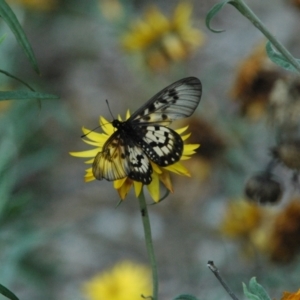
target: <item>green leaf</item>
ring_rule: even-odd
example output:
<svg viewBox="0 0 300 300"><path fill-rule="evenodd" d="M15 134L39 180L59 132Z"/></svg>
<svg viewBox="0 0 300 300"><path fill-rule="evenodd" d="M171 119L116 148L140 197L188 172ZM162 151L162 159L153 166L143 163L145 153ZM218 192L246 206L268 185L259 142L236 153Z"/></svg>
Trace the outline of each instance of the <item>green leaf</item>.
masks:
<svg viewBox="0 0 300 300"><path fill-rule="evenodd" d="M259 284L257 282L255 277L252 277L249 283L249 290L243 282L243 287L244 293L247 298L251 300L271 300L271 299L263 287Z"/></svg>
<svg viewBox="0 0 300 300"><path fill-rule="evenodd" d="M197 300L199 299L191 295L185 294L183 294L178 296L173 300Z"/></svg>
<svg viewBox="0 0 300 300"><path fill-rule="evenodd" d="M244 295L250 300L259 300L261 299L257 296L249 292L249 290L248 290L246 285L243 283L243 287Z"/></svg>
<svg viewBox="0 0 300 300"><path fill-rule="evenodd" d="M259 296L260 299L265 300L271 300L271 299L263 287L259 284L257 282L255 277L252 277L249 283L249 290L254 294L258 296Z"/></svg>
<svg viewBox="0 0 300 300"><path fill-rule="evenodd" d="M19 298L13 293L8 289L2 285L0 283L0 293L9 299L14 300L19 300Z"/></svg>
<svg viewBox="0 0 300 300"><path fill-rule="evenodd" d="M266 45L266 51L268 56L272 62L288 71L297 72L296 68L288 61L286 59L284 56L274 50L269 40ZM296 59L296 60L300 65L300 59Z"/></svg>
<svg viewBox="0 0 300 300"><path fill-rule="evenodd" d="M15 36L18 42L22 48L29 60L34 70L39 74L40 74L36 59L30 44L21 26L14 13L9 6L4 0L0 0L0 14L3 19L10 28Z"/></svg>
<svg viewBox="0 0 300 300"><path fill-rule="evenodd" d="M57 95L41 93L37 92L28 91L20 90L15 90L17 91L12 91L0 92L0 101L3 100L15 100L34 99L59 99L59 97Z"/></svg>
<svg viewBox="0 0 300 300"><path fill-rule="evenodd" d="M208 29L213 32L216 33L220 33L226 31L224 30L219 30L213 29L210 25L211 21L222 9L225 5L231 2L231 0L223 0L225 1L216 4L212 7L208 13L207 13L205 22Z"/></svg>

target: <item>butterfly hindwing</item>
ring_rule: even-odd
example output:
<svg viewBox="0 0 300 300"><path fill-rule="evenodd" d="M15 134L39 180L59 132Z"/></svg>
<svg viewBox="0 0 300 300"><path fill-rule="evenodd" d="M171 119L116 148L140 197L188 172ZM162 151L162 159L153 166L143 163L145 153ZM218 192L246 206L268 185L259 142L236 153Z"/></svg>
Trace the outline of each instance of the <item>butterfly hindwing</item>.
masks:
<svg viewBox="0 0 300 300"><path fill-rule="evenodd" d="M189 117L194 111L198 105L202 94L202 86L200 80L194 77L189 77L180 80L172 84L161 91L154 96L132 115L129 120L135 123L159 123L167 125L172 121L181 118Z"/></svg>
<svg viewBox="0 0 300 300"><path fill-rule="evenodd" d="M182 139L178 133L171 129L167 127L155 124L140 126L138 130L136 130L136 134L138 137L138 142L151 161L155 163L160 166L167 166L179 161L183 151L183 143Z"/></svg>

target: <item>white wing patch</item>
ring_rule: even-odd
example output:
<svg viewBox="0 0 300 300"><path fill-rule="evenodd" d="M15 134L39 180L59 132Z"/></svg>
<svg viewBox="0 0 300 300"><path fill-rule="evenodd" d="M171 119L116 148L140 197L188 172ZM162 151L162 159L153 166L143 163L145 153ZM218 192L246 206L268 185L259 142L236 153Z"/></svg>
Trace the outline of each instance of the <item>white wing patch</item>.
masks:
<svg viewBox="0 0 300 300"><path fill-rule="evenodd" d="M183 151L183 142L179 134L170 128L158 125L149 125L147 126L141 126L142 130L138 131L139 139L139 143L141 147L150 159L155 163L160 166L167 166L179 161Z"/></svg>

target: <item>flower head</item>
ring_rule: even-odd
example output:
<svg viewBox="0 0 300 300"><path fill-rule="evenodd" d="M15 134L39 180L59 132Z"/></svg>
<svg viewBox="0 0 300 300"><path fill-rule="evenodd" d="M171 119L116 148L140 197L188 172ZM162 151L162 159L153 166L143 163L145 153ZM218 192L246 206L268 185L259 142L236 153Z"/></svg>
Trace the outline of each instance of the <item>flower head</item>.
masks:
<svg viewBox="0 0 300 300"><path fill-rule="evenodd" d="M146 297L150 295L151 291L151 280L150 271L147 267L127 261L123 261L114 266L112 269L97 275L83 284L83 292L89 300L138 300L142 299L142 295Z"/></svg>
<svg viewBox="0 0 300 300"><path fill-rule="evenodd" d="M276 216L272 232L271 232L269 244L270 246L270 255L272 260L278 262L288 262L295 258L296 255L299 254L300 248L300 203L299 199L295 199L287 205L283 211L282 211Z"/></svg>
<svg viewBox="0 0 300 300"><path fill-rule="evenodd" d="M199 148L199 144L184 144L183 152L180 161L168 166L162 167L159 166L150 160L153 171L151 175L152 179L151 183L147 187L150 194L154 201L159 201L160 197L160 181L171 193L173 190L169 172L172 172L181 175L190 176L188 171L181 163L181 161L189 159L191 155L195 153L195 149ZM84 142L95 147L94 149L80 152L70 152L71 156L91 158L85 162L88 164L92 164L97 154L102 151L103 147L112 134L116 131L113 125L101 116L99 120L100 125L103 130L103 133L92 132L85 128L81 129L86 136ZM133 185L136 196L139 196L143 187L143 184L128 177L124 177L113 181L114 187L118 192L121 199L124 200ZM93 174L91 167L86 170L85 180L87 183L96 179ZM187 126L176 131L181 137L184 142L190 135L190 134L181 135L187 130ZM126 120L130 117L130 113L127 111ZM120 116L118 121L121 121Z"/></svg>
<svg viewBox="0 0 300 300"><path fill-rule="evenodd" d="M298 291L293 293L285 291L284 293L283 291L283 295L281 299L282 300L299 300L300 298L300 288Z"/></svg>
<svg viewBox="0 0 300 300"><path fill-rule="evenodd" d="M192 6L186 2L180 2L175 9L172 17L168 18L161 13L155 6L150 7L146 12L143 20L138 20L133 23L131 31L124 35L123 40L123 48L129 52L141 52L148 66L153 70L159 70L163 69L173 61L180 61L188 57L192 50L204 43L204 36L201 31L194 29L191 25Z"/></svg>
<svg viewBox="0 0 300 300"><path fill-rule="evenodd" d="M275 83L282 75L278 69L267 57L264 46L260 45L243 61L242 61L238 69L236 79L231 91L231 95L240 105L241 113L253 120L259 119L265 112L268 106L269 98Z"/></svg>
<svg viewBox="0 0 300 300"><path fill-rule="evenodd" d="M244 191L247 198L250 201L256 202L260 204L272 204L276 203L281 199L282 193L282 188L280 183L269 173L264 172L253 176L248 180L245 186L245 190Z"/></svg>

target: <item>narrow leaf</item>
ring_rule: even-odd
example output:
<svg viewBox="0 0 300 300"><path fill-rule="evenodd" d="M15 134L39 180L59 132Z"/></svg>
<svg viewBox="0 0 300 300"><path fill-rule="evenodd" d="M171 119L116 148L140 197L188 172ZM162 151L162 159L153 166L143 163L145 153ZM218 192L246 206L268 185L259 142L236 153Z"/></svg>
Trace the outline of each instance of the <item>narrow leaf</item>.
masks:
<svg viewBox="0 0 300 300"><path fill-rule="evenodd" d="M297 72L296 68L288 61L286 59L284 56L274 50L269 40L266 45L266 51L268 56L272 62L288 71ZM296 60L300 65L300 59L296 59Z"/></svg>
<svg viewBox="0 0 300 300"><path fill-rule="evenodd" d="M5 1L6 0L0 0L0 15L6 23L10 28L15 36L18 42L22 48L29 60L34 70L39 74L40 74L36 59L30 44L21 26L14 13L9 6Z"/></svg>
<svg viewBox="0 0 300 300"><path fill-rule="evenodd" d="M257 296L253 294L248 290L247 286L243 283L243 287L244 295L250 300L259 300L261 299Z"/></svg>
<svg viewBox="0 0 300 300"><path fill-rule="evenodd" d="M15 300L19 300L19 298L13 293L8 289L2 285L0 283L0 294L1 294L8 298L8 299Z"/></svg>
<svg viewBox="0 0 300 300"><path fill-rule="evenodd" d="M214 5L207 14L206 17L205 24L206 22L206 27L211 31L215 33L220 33L226 31L224 30L219 30L213 29L210 25L210 24L212 20L222 9L226 4L230 3L230 0L225 0L222 2L220 2Z"/></svg>
<svg viewBox="0 0 300 300"><path fill-rule="evenodd" d="M15 90L17 91L12 91L0 92L0 101L3 100L15 100L34 99L59 99L59 97L57 95L41 93L37 92L28 91L20 90Z"/></svg>
<svg viewBox="0 0 300 300"><path fill-rule="evenodd" d="M183 294L178 296L173 300L198 300L197 298L191 295L185 294Z"/></svg>
<svg viewBox="0 0 300 300"><path fill-rule="evenodd" d="M257 282L255 277L252 277L249 283L249 289L251 292L259 297L259 299L266 300L271 300L271 299L263 287L259 284Z"/></svg>
<svg viewBox="0 0 300 300"><path fill-rule="evenodd" d="M8 35L4 34L0 37L0 44L2 44L2 43L6 38L6 36Z"/></svg>
<svg viewBox="0 0 300 300"><path fill-rule="evenodd" d="M11 78L15 80L16 80L21 83L27 87L32 91L34 92L35 90L28 84L24 81L17 77L13 75L8 72L1 69L0 68L0 73L2 73Z"/></svg>

